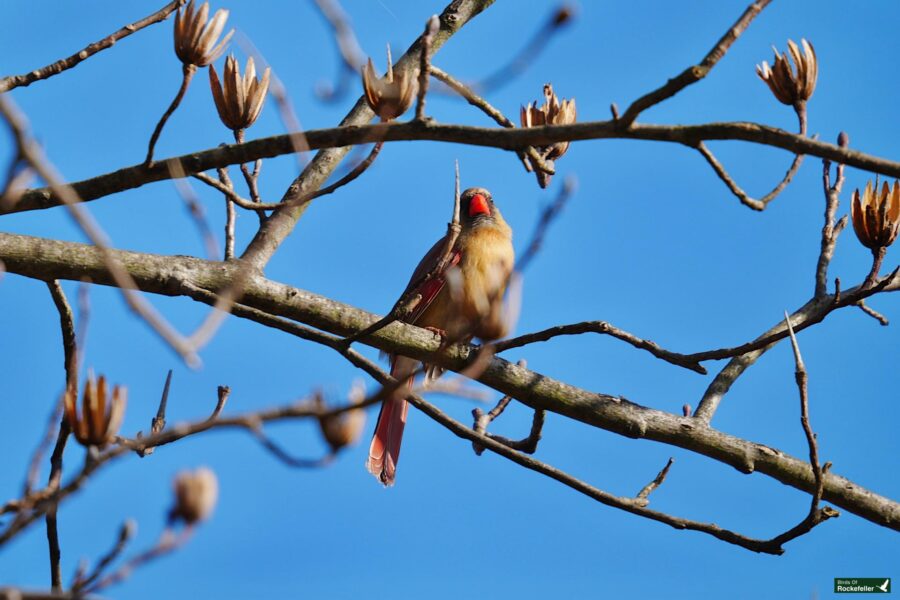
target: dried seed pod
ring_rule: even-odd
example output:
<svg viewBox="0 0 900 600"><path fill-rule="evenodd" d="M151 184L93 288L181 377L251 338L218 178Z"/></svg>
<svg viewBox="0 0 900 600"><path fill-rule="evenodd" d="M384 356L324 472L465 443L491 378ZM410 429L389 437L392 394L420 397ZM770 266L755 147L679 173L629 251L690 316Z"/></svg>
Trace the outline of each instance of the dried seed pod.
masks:
<svg viewBox="0 0 900 600"><path fill-rule="evenodd" d="M208 518L211 514L216 504L218 497L218 483L214 472L206 467L201 467L193 471L183 471L177 474L174 480L174 505L170 512L169 518L173 521L182 520L188 525L193 525Z"/></svg>
<svg viewBox="0 0 900 600"><path fill-rule="evenodd" d="M879 193L876 182L874 187L870 180L861 195L858 189L853 192L851 207L851 214L855 233L860 242L865 246L873 250L890 246L897 237L900 226L900 183L896 180L891 188L885 181Z"/></svg>
<svg viewBox="0 0 900 600"><path fill-rule="evenodd" d="M801 39L802 52L796 43L788 39L788 53L780 54L777 49L773 48L775 55L772 68L764 61L756 67L757 74L768 86L776 98L784 104L793 106L808 101L815 89L818 69L817 60L813 46L806 39Z"/></svg>
<svg viewBox="0 0 900 600"><path fill-rule="evenodd" d="M223 9L217 10L211 20L207 21L209 10L209 3L205 1L195 13L193 0L183 9L179 9L175 16L174 29L175 52L179 59L186 65L193 65L199 67L207 66L219 57L224 51L229 40L234 32L233 28L220 42L216 43L223 30L229 14L229 10Z"/></svg>
<svg viewBox="0 0 900 600"><path fill-rule="evenodd" d="M248 58L244 75L241 77L239 64L233 55L226 58L223 75L224 86L220 81L214 65L210 64L209 73L210 85L216 109L223 124L233 131L245 129L251 126L259 116L269 88L271 69L266 67L261 79L257 79L255 66L253 58Z"/></svg>
<svg viewBox="0 0 900 600"><path fill-rule="evenodd" d="M382 79L378 77L370 57L363 70L362 77L364 91L366 100L371 109L384 121L389 121L397 118L409 109L415 97L416 85L416 73L394 73L391 58L390 50L388 46L387 57L388 66L386 76Z"/></svg>
<svg viewBox="0 0 900 600"><path fill-rule="evenodd" d="M333 452L358 442L365 425L366 417L364 409L352 409L336 415L321 417L319 423L323 437ZM365 391L362 384L354 384L349 396L350 403L354 405L361 403L365 398ZM324 407L321 396L317 396L317 401Z"/></svg>
<svg viewBox="0 0 900 600"><path fill-rule="evenodd" d="M547 125L563 125L572 124L577 121L577 112L574 98L560 101L553 89L549 83L544 86L544 104L539 106L534 102L521 107L520 114L521 127L537 127ZM565 154L569 146L569 141L562 141L551 145L537 148L537 150L545 160L554 161ZM550 175L536 168L535 170L541 187L546 187L550 180Z"/></svg>
<svg viewBox="0 0 900 600"><path fill-rule="evenodd" d="M82 410L79 416L77 406L78 389L71 387L65 392L64 399L65 416L77 441L83 445L101 447L109 443L119 430L124 416L127 394L126 388L114 385L111 398L107 399L107 386L105 378L101 375L97 381L91 375L84 387L82 398Z"/></svg>

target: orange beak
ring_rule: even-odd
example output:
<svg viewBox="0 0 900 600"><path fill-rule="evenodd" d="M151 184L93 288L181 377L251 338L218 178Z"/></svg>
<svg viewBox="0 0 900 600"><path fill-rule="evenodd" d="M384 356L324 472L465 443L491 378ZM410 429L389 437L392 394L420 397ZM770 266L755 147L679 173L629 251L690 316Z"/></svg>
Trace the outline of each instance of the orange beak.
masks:
<svg viewBox="0 0 900 600"><path fill-rule="evenodd" d="M490 216L490 209L487 201L484 196L480 194L477 194L472 197L469 208L469 217L471 218L477 215L482 214Z"/></svg>

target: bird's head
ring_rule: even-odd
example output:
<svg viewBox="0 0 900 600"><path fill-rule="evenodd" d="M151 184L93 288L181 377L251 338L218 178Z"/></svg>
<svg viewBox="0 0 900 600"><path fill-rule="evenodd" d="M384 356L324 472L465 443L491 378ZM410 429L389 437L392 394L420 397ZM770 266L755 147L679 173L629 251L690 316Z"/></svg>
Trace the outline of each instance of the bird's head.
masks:
<svg viewBox="0 0 900 600"><path fill-rule="evenodd" d="M489 191L483 188L475 188L466 189L462 194L460 200L460 220L463 227L470 227L485 223L493 223L499 215L499 211L495 206L491 195Z"/></svg>

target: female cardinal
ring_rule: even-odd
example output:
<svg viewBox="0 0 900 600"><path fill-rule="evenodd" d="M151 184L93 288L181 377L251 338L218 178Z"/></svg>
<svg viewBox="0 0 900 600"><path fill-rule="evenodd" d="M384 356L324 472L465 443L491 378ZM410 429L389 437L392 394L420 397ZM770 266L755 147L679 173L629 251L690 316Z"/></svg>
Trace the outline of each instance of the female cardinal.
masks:
<svg viewBox="0 0 900 600"><path fill-rule="evenodd" d="M475 336L486 342L505 336L507 327L501 311L501 300L514 264L511 230L494 204L491 194L483 188L469 188L460 197L460 232L444 272L426 282L420 281L439 264L445 248L446 236L437 242L418 264L403 295L416 285L421 299L404 321L439 332L455 342L467 342ZM368 471L386 485L393 485L408 408L408 401L399 395L394 395L383 402L366 464ZM408 357L391 356L391 374L395 377L409 377L408 386L412 385L411 374L416 366L416 361ZM433 366L428 368L427 378L439 376L440 369Z"/></svg>

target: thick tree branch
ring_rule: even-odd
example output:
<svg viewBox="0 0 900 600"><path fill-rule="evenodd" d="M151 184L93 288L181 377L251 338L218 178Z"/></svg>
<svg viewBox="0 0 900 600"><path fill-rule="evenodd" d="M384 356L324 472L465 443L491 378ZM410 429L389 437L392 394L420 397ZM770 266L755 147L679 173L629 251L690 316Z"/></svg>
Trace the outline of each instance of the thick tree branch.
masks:
<svg viewBox="0 0 900 600"><path fill-rule="evenodd" d="M650 439L690 450L730 465L745 473L758 471L812 495L815 491L814 475L808 463L767 446L738 438L714 429L696 419L682 417L629 402L623 398L586 391L495 357L478 378L481 382L534 408L548 410L627 437ZM376 321L378 316L335 301L254 275L248 278L241 301L246 306L295 320L340 336L350 335ZM99 284L113 284L98 250L87 245L0 233L0 257L9 272L43 279L52 278L79 279L86 275ZM208 304L215 303L208 292L227 288L240 266L188 258L115 251L118 259L128 269L142 290L170 296L188 295ZM384 351L401 354L457 371L464 370L477 351L473 347L456 345L444 350L430 332L402 323L394 323L361 341ZM824 476L824 499L877 524L900 530L900 504L866 489L830 472ZM900 278L880 280L886 291L900 290ZM816 301L833 302L834 298L828 295ZM856 293L855 287L844 293ZM199 288L203 293L190 291Z"/></svg>

